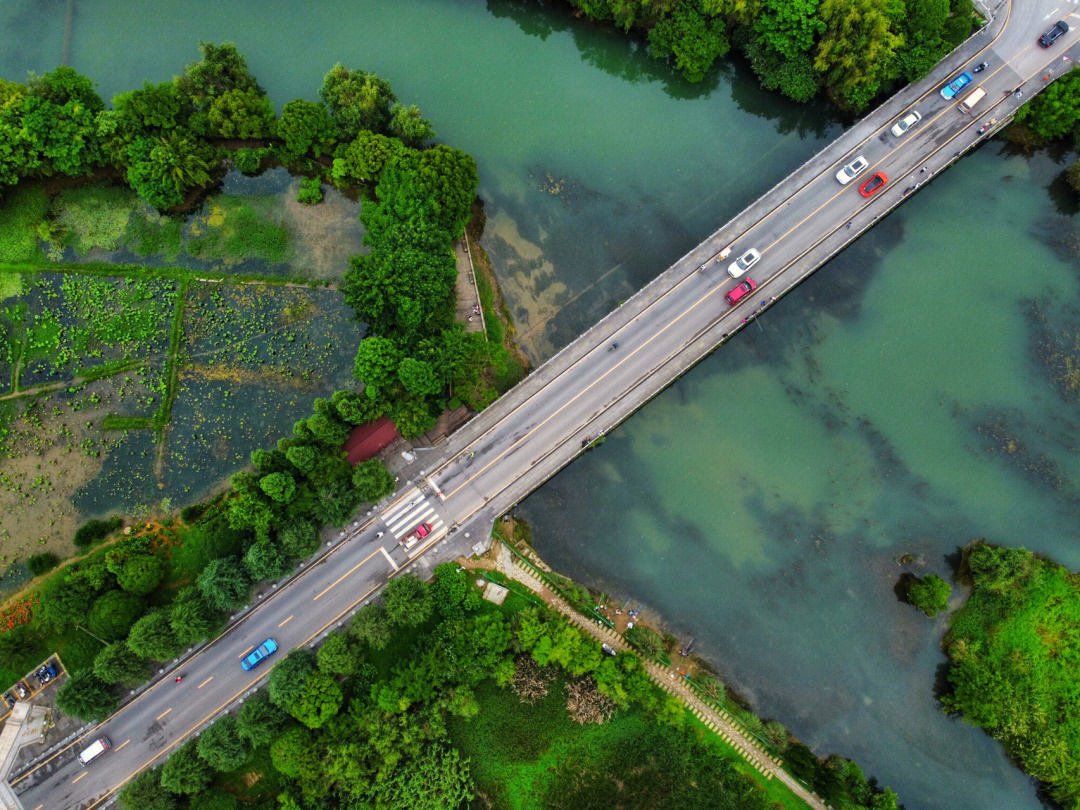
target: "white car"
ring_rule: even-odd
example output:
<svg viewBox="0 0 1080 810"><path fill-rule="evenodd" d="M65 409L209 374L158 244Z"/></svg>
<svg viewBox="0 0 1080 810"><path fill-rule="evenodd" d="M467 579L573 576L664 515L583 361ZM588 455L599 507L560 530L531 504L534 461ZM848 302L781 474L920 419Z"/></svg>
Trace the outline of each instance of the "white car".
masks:
<svg viewBox="0 0 1080 810"><path fill-rule="evenodd" d="M896 137L901 137L911 128L916 124L921 121L922 116L917 110L912 111L895 123L891 129L892 134Z"/></svg>
<svg viewBox="0 0 1080 810"><path fill-rule="evenodd" d="M729 265L728 270L729 275L733 278L739 278L760 259L760 252L755 249L750 249Z"/></svg>
<svg viewBox="0 0 1080 810"><path fill-rule="evenodd" d="M841 185L846 185L868 167L868 162L863 156L859 156L854 160L840 169L836 174L836 178Z"/></svg>

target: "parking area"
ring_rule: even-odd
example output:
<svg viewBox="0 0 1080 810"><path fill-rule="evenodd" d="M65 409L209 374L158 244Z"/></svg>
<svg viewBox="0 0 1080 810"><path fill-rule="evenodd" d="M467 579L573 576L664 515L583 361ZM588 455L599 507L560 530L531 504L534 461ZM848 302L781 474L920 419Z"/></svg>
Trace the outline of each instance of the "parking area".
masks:
<svg viewBox="0 0 1080 810"><path fill-rule="evenodd" d="M36 668L28 673L0 696L0 721L5 720L18 700L30 700L45 689L58 681L66 673L58 656L54 654Z"/></svg>

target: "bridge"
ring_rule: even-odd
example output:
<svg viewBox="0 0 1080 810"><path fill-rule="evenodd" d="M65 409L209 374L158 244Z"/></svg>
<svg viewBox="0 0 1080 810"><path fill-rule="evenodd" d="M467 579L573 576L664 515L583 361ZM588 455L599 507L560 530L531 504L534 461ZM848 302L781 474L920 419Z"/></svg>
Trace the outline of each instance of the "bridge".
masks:
<svg viewBox="0 0 1080 810"><path fill-rule="evenodd" d="M1080 15L1074 0L999 0L992 21L939 64L929 77L899 92L775 186L448 439L409 468L409 479L389 503L330 540L330 549L290 579L264 594L217 638L195 651L180 666L186 677L179 685L166 675L137 694L105 722L85 728L76 740L49 753L10 781L25 810L90 810L101 805L134 774L155 764L223 711L234 709L263 682L269 669L244 674L238 660L268 636L276 637L283 650L314 643L372 597L391 576L419 567L488 535L491 523L716 347L730 339L788 291L1010 118L1022 102L1069 69L1080 54ZM757 287L733 307L724 298L735 286L726 264L753 247L761 256L746 275ZM80 768L74 754L90 740L106 734L113 749L89 768ZM985 60L987 66L956 99L946 100L938 91L957 74ZM1036 38L1058 19L1068 19L1072 30L1047 51L1036 45ZM841 186L835 172L859 155L869 164L856 181ZM861 196L857 186L879 170L889 176L889 184L868 199ZM431 522L432 532L409 549L397 541L419 522ZM891 134L891 125L915 108L922 120L900 138ZM956 102L978 86L986 95L969 115Z"/></svg>

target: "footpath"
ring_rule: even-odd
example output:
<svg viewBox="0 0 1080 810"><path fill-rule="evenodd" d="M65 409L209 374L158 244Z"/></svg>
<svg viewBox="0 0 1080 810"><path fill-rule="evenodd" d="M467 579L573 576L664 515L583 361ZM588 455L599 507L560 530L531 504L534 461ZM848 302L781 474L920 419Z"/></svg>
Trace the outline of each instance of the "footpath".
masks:
<svg viewBox="0 0 1080 810"><path fill-rule="evenodd" d="M743 732L729 713L706 703L688 686L674 669L652 662L645 661L644 665L650 676L659 687L678 698L711 730L717 734L768 780L777 778L810 807L816 810L832 810L817 795L811 792L782 768L782 760L772 756ZM634 652L620 634L583 616L547 587L537 575L502 543L497 541L496 567L498 571L540 595L546 604L564 615L575 625L595 638L619 651Z"/></svg>

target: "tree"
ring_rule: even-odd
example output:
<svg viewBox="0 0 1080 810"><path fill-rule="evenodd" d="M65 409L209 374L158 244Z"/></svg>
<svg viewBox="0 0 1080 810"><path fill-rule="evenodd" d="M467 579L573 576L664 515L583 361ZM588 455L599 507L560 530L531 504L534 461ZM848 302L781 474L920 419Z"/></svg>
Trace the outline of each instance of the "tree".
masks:
<svg viewBox="0 0 1080 810"><path fill-rule="evenodd" d="M226 138L261 139L269 135L275 121L273 105L267 97L256 89L233 89L225 92L213 100L207 114L209 135Z"/></svg>
<svg viewBox="0 0 1080 810"><path fill-rule="evenodd" d="M189 64L186 68L184 76L177 80L179 85L199 109L208 109L215 99L233 90L262 92L249 70L245 59L238 51L234 43L226 42L219 45L200 41L199 46L202 57L201 61Z"/></svg>
<svg viewBox="0 0 1080 810"><path fill-rule="evenodd" d="M209 183L211 170L217 163L213 148L208 144L183 130L174 130L165 135L139 137L126 148L123 162L127 168L127 182L141 197L160 211L171 208L182 202L188 190Z"/></svg>
<svg viewBox="0 0 1080 810"><path fill-rule="evenodd" d="M763 8L754 23L754 32L759 42L771 48L786 60L792 60L812 49L818 36L824 31L825 25L818 15L818 0L763 0Z"/></svg>
<svg viewBox="0 0 1080 810"><path fill-rule="evenodd" d="M288 461L302 474L307 474L313 469L317 455L312 447L304 445L299 445L288 448L286 455Z"/></svg>
<svg viewBox="0 0 1080 810"><path fill-rule="evenodd" d="M117 577L117 581L121 588L133 594L146 595L153 591L163 579L165 571L164 558L151 554L140 554L131 557L124 563Z"/></svg>
<svg viewBox="0 0 1080 810"><path fill-rule="evenodd" d="M162 787L173 793L183 795L195 794L205 789L213 779L213 774L209 765L198 756L196 739L192 738L173 751L162 766L160 783Z"/></svg>
<svg viewBox="0 0 1080 810"><path fill-rule="evenodd" d="M439 745L431 745L406 768L398 768L388 780L377 784L373 791L376 807L396 808L414 810L455 810L465 805L474 795L474 785L470 773L468 760L462 760L460 754L456 749Z"/></svg>
<svg viewBox="0 0 1080 810"><path fill-rule="evenodd" d="M105 110L97 115L98 134L103 138L102 149L109 161L118 167L124 165L127 149L137 138L159 134L178 128L186 128L193 109L191 102L173 80L156 84L145 82L142 88L119 94L113 97L114 111Z"/></svg>
<svg viewBox="0 0 1080 810"><path fill-rule="evenodd" d="M184 588L178 593L169 608L169 619L170 625L180 644L192 644L209 638L216 628L217 621L214 611L197 586L192 585Z"/></svg>
<svg viewBox="0 0 1080 810"><path fill-rule="evenodd" d="M379 182L386 167L400 166L409 154L409 149L399 140L371 132L363 131L347 143L339 145L334 151L334 160L332 166L332 175L335 181L341 184L349 182Z"/></svg>
<svg viewBox="0 0 1080 810"><path fill-rule="evenodd" d="M355 675L360 671L363 661L358 642L352 637L344 633L332 633L324 642L317 651L317 663L320 670L329 675Z"/></svg>
<svg viewBox="0 0 1080 810"><path fill-rule="evenodd" d="M101 589L94 581L82 572L69 567L61 570L52 576L43 587L41 599L41 611L46 620L56 627L64 627L78 622L86 616L87 606L92 604Z"/></svg>
<svg viewBox="0 0 1080 810"><path fill-rule="evenodd" d="M220 772L230 771L240 766L246 760L248 752L238 733L236 719L228 714L221 717L201 733L197 740L197 753L213 769Z"/></svg>
<svg viewBox="0 0 1080 810"><path fill-rule="evenodd" d="M276 126L276 135L284 141L285 149L292 158L305 157L310 151L317 158L328 151L333 139L335 127L334 122L323 104L298 99L287 103L284 107Z"/></svg>
<svg viewBox="0 0 1080 810"><path fill-rule="evenodd" d="M237 732L240 738L247 741L252 748L260 748L270 743L277 734L286 719L285 713L271 703L266 691L260 691L245 701L237 717Z"/></svg>
<svg viewBox="0 0 1080 810"><path fill-rule="evenodd" d="M436 418L430 411L424 401L412 399L404 399L395 404L391 416L400 435L407 439L415 438L435 426Z"/></svg>
<svg viewBox="0 0 1080 810"><path fill-rule="evenodd" d="M916 580L908 587L907 598L911 605L922 611L931 618L948 609L948 600L952 589L945 581L935 574L930 574Z"/></svg>
<svg viewBox="0 0 1080 810"><path fill-rule="evenodd" d="M654 57L662 59L673 57L676 68L688 82L700 82L716 59L726 54L730 47L722 18L708 15L701 0L689 0L678 5L649 31L648 38L651 53Z"/></svg>
<svg viewBox="0 0 1080 810"><path fill-rule="evenodd" d="M434 371L429 363L409 357L404 357L398 365L398 378L408 393L414 397L421 398L437 394L442 387L440 381L436 378Z"/></svg>
<svg viewBox="0 0 1080 810"><path fill-rule="evenodd" d="M384 588L382 596L387 618L391 624L402 626L416 626L423 623L430 616L432 607L430 594L426 585L413 575L409 574L392 579Z"/></svg>
<svg viewBox="0 0 1080 810"><path fill-rule="evenodd" d="M144 601L135 594L117 590L107 592L96 599L90 608L87 619L88 626L96 634L112 641L124 638L131 627L144 610Z"/></svg>
<svg viewBox="0 0 1080 810"><path fill-rule="evenodd" d="M56 697L56 706L65 714L86 721L99 721L109 716L115 709L119 701L115 691L112 686L99 678L89 669L72 673L58 691Z"/></svg>
<svg viewBox="0 0 1080 810"><path fill-rule="evenodd" d="M279 535L279 541L286 554L291 558L295 559L307 557L314 553L319 548L319 539L318 528L312 523L308 521L294 521L283 528Z"/></svg>
<svg viewBox="0 0 1080 810"><path fill-rule="evenodd" d="M335 680L322 672L314 670L307 675L302 687L285 709L308 728L319 728L336 715L344 699L343 693Z"/></svg>
<svg viewBox="0 0 1080 810"><path fill-rule="evenodd" d="M328 109L337 126L339 137L346 141L355 138L363 129L385 135L390 119L390 107L396 100L389 83L372 73L348 69L338 63L325 75L320 92L320 97Z"/></svg>
<svg viewBox="0 0 1080 810"><path fill-rule="evenodd" d="M219 558L210 562L197 578L197 585L210 605L219 610L231 610L243 605L247 598L249 585L247 577L238 559L231 557L229 558Z"/></svg>
<svg viewBox="0 0 1080 810"><path fill-rule="evenodd" d="M362 340L358 348L354 366L354 376L365 384L364 393L373 400L389 396L398 383L397 373L402 359L399 349L392 339L373 335Z"/></svg>
<svg viewBox="0 0 1080 810"><path fill-rule="evenodd" d="M319 757L313 734L307 727L293 725L280 734L270 746L271 761L276 769L285 776L292 779L312 778L317 775L320 767Z"/></svg>
<svg viewBox="0 0 1080 810"><path fill-rule="evenodd" d="M144 680L149 671L148 662L137 654L123 641L118 641L104 647L95 657L93 667L94 674L103 681L110 683L119 683L125 686L134 686Z"/></svg>
<svg viewBox="0 0 1080 810"><path fill-rule="evenodd" d="M295 649L273 667L268 684L268 696L272 703L286 711L290 711L290 705L296 701L303 690L307 679L316 672L316 663L314 654L305 649Z"/></svg>
<svg viewBox="0 0 1080 810"><path fill-rule="evenodd" d="M643 656L650 659L659 656L664 650L663 641L659 634L649 628L639 625L626 632L625 636L627 641L640 651Z"/></svg>
<svg viewBox="0 0 1080 810"><path fill-rule="evenodd" d="M1080 70L1074 67L1070 73L1046 87L1037 95L1017 111L1016 120L1024 122L1034 133L1043 138L1050 139L1063 137L1072 132L1080 132L1077 126L1080 121Z"/></svg>
<svg viewBox="0 0 1080 810"><path fill-rule="evenodd" d="M420 200L435 200L439 226L452 237L459 239L470 216L472 205L476 197L477 171L475 160L469 154L440 143L431 148L413 154L404 169L407 180Z"/></svg>
<svg viewBox="0 0 1080 810"><path fill-rule="evenodd" d="M395 491L396 483L393 474L388 471L380 459L374 458L358 464L353 472L352 481L358 495L363 502L374 503Z"/></svg>
<svg viewBox="0 0 1080 810"><path fill-rule="evenodd" d="M396 103L392 108L389 129L390 133L399 139L409 147L418 149L428 142L434 139L436 134L432 124L422 116L418 107L414 105L406 107Z"/></svg>
<svg viewBox="0 0 1080 810"><path fill-rule="evenodd" d="M141 772L119 792L118 802L123 810L179 810L179 801L174 794L161 790L161 767Z"/></svg>
<svg viewBox="0 0 1080 810"><path fill-rule="evenodd" d="M306 424L313 438L318 442L329 448L339 449L348 437L350 431L349 427L341 422L337 418L321 413L315 413L306 420Z"/></svg>
<svg viewBox="0 0 1080 810"><path fill-rule="evenodd" d="M20 135L26 145L27 168L48 176L57 173L74 176L87 174L102 161L95 117L104 107L104 103L94 90L92 82L68 66L61 66L52 71L30 80L23 100Z"/></svg>
<svg viewBox="0 0 1080 810"><path fill-rule="evenodd" d="M188 810L239 810L240 806L239 800L232 794L219 787L215 787L190 797L188 806Z"/></svg>
<svg viewBox="0 0 1080 810"><path fill-rule="evenodd" d="M263 540L255 543L249 548L243 559L245 568L252 581L273 580L280 579L292 570L292 566L279 547L270 541Z"/></svg>
<svg viewBox="0 0 1080 810"><path fill-rule="evenodd" d="M390 639L391 631L385 608L382 604L369 604L359 609L350 622L348 631L359 640L364 642L374 649L383 649Z"/></svg>
<svg viewBox="0 0 1080 810"><path fill-rule="evenodd" d="M165 661L176 655L182 649L182 644L173 630L169 621L168 615L164 609L156 609L142 617L132 626L127 643L135 653L145 658L158 661Z"/></svg>
<svg viewBox="0 0 1080 810"><path fill-rule="evenodd" d="M518 697L522 703L532 704L546 697L548 693L548 686L555 676L551 668L541 668L531 656L521 655L515 659L513 673L509 684L511 689Z"/></svg>
<svg viewBox="0 0 1080 810"><path fill-rule="evenodd" d="M891 30L891 23L886 13L884 0L821 0L820 15L826 27L819 43L815 61L815 69L824 74L832 92L857 111L865 108L880 91L883 84L897 75L896 52L903 42L902 37Z"/></svg>
<svg viewBox="0 0 1080 810"><path fill-rule="evenodd" d="M292 501L296 493L296 482L292 476L284 472L277 472L262 477L259 483L261 490L276 502L286 504Z"/></svg>

